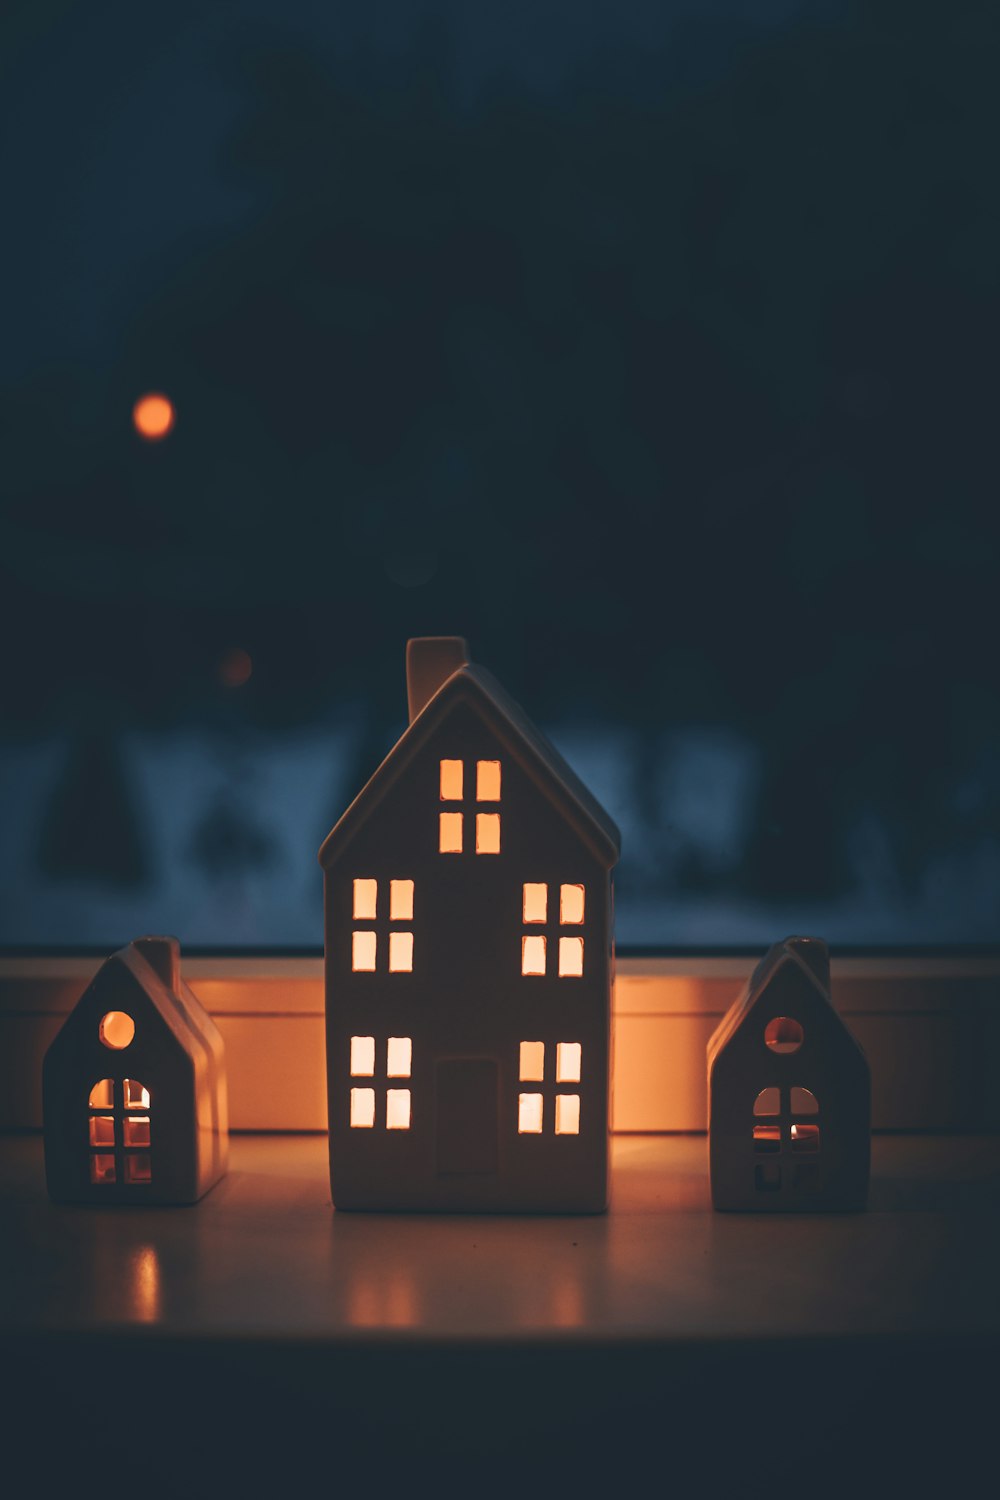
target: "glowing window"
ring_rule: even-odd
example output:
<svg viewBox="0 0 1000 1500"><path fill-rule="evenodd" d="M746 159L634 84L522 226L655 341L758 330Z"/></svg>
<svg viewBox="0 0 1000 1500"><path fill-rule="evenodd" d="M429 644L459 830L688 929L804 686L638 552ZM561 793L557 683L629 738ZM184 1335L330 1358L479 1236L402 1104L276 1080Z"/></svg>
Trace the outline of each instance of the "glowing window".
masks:
<svg viewBox="0 0 1000 1500"><path fill-rule="evenodd" d="M791 1148L794 1153L814 1153L820 1150L820 1129L819 1125L798 1123L791 1126Z"/></svg>
<svg viewBox="0 0 1000 1500"><path fill-rule="evenodd" d="M770 1050L778 1054L789 1054L798 1050L804 1039L803 1029L796 1020L786 1017L775 1017L767 1025L764 1035L765 1043Z"/></svg>
<svg viewBox="0 0 1000 1500"><path fill-rule="evenodd" d="M523 922L528 923L544 923L547 919L547 885L543 883L523 883Z"/></svg>
<svg viewBox="0 0 1000 1500"><path fill-rule="evenodd" d="M781 1139L781 1131L779 1125L755 1125L753 1129L753 1140L755 1153L775 1153L780 1151Z"/></svg>
<svg viewBox="0 0 1000 1500"><path fill-rule="evenodd" d="M811 1090L794 1085L791 1089L791 1113L796 1115L803 1114L815 1114L819 1112L818 1100Z"/></svg>
<svg viewBox="0 0 1000 1500"><path fill-rule="evenodd" d="M89 1124L89 1137L91 1146L114 1146L115 1140L115 1124L114 1117L95 1115L90 1117Z"/></svg>
<svg viewBox="0 0 1000 1500"><path fill-rule="evenodd" d="M463 846L463 813L446 812L439 815L439 852L446 853L461 853Z"/></svg>
<svg viewBox="0 0 1000 1500"><path fill-rule="evenodd" d="M462 760L442 759L440 763L440 799L447 801L457 801L463 799L463 764Z"/></svg>
<svg viewBox="0 0 1000 1500"><path fill-rule="evenodd" d="M780 1112L780 1090L776 1087L767 1087L759 1092L754 1103L753 1110L754 1116L777 1116Z"/></svg>
<svg viewBox="0 0 1000 1500"><path fill-rule="evenodd" d="M560 937L559 942L559 977L580 977L583 973L584 941L579 937Z"/></svg>
<svg viewBox="0 0 1000 1500"><path fill-rule="evenodd" d="M351 1036L350 1068L351 1076L373 1076L375 1067L375 1038L368 1036Z"/></svg>
<svg viewBox="0 0 1000 1500"><path fill-rule="evenodd" d="M476 797L478 801L501 801L501 763L496 760L478 760L477 765Z"/></svg>
<svg viewBox="0 0 1000 1500"><path fill-rule="evenodd" d="M350 1124L352 1128L370 1128L374 1126L375 1112L375 1090L371 1088L352 1088L350 1092Z"/></svg>
<svg viewBox="0 0 1000 1500"><path fill-rule="evenodd" d="M500 814L494 813L476 813L476 854L499 854L501 842L501 823Z"/></svg>
<svg viewBox="0 0 1000 1500"><path fill-rule="evenodd" d="M123 1144L127 1147L150 1147L150 1121L149 1116L131 1115L124 1120L124 1127Z"/></svg>
<svg viewBox="0 0 1000 1500"><path fill-rule="evenodd" d="M555 1101L555 1134L561 1135L579 1134L580 1120L580 1096L575 1094L557 1094Z"/></svg>
<svg viewBox="0 0 1000 1500"><path fill-rule="evenodd" d="M519 1055L519 1075L520 1081L530 1081L541 1082L544 1078L544 1059L545 1047L543 1042L529 1041L521 1041Z"/></svg>
<svg viewBox="0 0 1000 1500"><path fill-rule="evenodd" d="M388 1089L386 1099L386 1129L410 1129L411 1093L409 1089Z"/></svg>
<svg viewBox="0 0 1000 1500"><path fill-rule="evenodd" d="M519 1093L518 1127L519 1133L541 1133L543 1126L543 1096L539 1093Z"/></svg>
<svg viewBox="0 0 1000 1500"><path fill-rule="evenodd" d="M582 924L584 920L585 896L585 889L583 885L571 884L561 884L560 889L560 923L565 925L570 924Z"/></svg>
<svg viewBox="0 0 1000 1500"><path fill-rule="evenodd" d="M358 920L374 920L377 914L377 880L369 878L356 878L353 882L353 919Z"/></svg>
<svg viewBox="0 0 1000 1500"><path fill-rule="evenodd" d="M109 1079L104 1079L95 1084L90 1092L89 1099L89 1107L93 1109L109 1110L113 1108L113 1081Z"/></svg>
<svg viewBox="0 0 1000 1500"><path fill-rule="evenodd" d="M131 1043L135 1034L135 1025L133 1020L127 1013L120 1011L110 1011L103 1016L99 1024L99 1037L102 1043L111 1050L125 1050Z"/></svg>
<svg viewBox="0 0 1000 1500"><path fill-rule="evenodd" d="M149 1183L151 1179L151 1159L149 1154L145 1152L136 1152L124 1156L124 1179L126 1183Z"/></svg>
<svg viewBox="0 0 1000 1500"><path fill-rule="evenodd" d="M389 1037L387 1047L387 1077L397 1077L408 1078L411 1073L412 1049L412 1040L408 1037Z"/></svg>
<svg viewBox="0 0 1000 1500"><path fill-rule="evenodd" d="M546 937L540 935L522 936L522 975L544 975L546 966Z"/></svg>
<svg viewBox="0 0 1000 1500"><path fill-rule="evenodd" d="M377 936L374 931L360 930L352 933L352 971L357 972L374 972L376 967Z"/></svg>
<svg viewBox="0 0 1000 1500"><path fill-rule="evenodd" d="M115 1158L113 1154L95 1154L90 1156L90 1180L92 1184L107 1184L116 1182Z"/></svg>
<svg viewBox="0 0 1000 1500"><path fill-rule="evenodd" d="M390 883L390 920L395 921L413 921L414 882L412 879L392 879Z"/></svg>
<svg viewBox="0 0 1000 1500"><path fill-rule="evenodd" d="M123 1085L124 1093L124 1105L126 1110L134 1110L139 1109L148 1110L150 1106L150 1092L137 1080L126 1078Z"/></svg>
<svg viewBox="0 0 1000 1500"><path fill-rule="evenodd" d="M556 1082L561 1083L579 1083L581 1078L582 1047L580 1043L574 1042L562 1042L557 1044L556 1065Z"/></svg>
<svg viewBox="0 0 1000 1500"><path fill-rule="evenodd" d="M409 932L398 932L392 931L389 936L389 972L411 972L413 968L413 934Z"/></svg>

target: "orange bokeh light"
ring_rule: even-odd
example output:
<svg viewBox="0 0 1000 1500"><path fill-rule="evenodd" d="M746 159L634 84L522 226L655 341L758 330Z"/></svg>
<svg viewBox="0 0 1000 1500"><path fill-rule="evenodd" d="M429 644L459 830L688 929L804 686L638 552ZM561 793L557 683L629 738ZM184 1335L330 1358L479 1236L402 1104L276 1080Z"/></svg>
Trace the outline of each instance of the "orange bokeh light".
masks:
<svg viewBox="0 0 1000 1500"><path fill-rule="evenodd" d="M133 423L140 436L149 441L157 441L167 436L174 426L175 420L175 411L172 403L165 395L158 393L148 393L137 399L133 409Z"/></svg>

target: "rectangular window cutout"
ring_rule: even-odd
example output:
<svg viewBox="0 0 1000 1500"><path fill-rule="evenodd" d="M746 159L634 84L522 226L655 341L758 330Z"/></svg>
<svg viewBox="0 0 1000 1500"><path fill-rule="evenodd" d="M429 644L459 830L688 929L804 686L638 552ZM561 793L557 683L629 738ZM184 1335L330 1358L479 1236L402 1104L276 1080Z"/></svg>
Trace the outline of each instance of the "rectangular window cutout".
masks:
<svg viewBox="0 0 1000 1500"><path fill-rule="evenodd" d="M519 1093L518 1133L541 1133L543 1126L543 1096L539 1093Z"/></svg>
<svg viewBox="0 0 1000 1500"><path fill-rule="evenodd" d="M499 813L477 813L476 818L476 854L500 854L501 821Z"/></svg>
<svg viewBox="0 0 1000 1500"><path fill-rule="evenodd" d="M446 812L439 815L439 853L461 853L463 846L463 813Z"/></svg>
<svg viewBox="0 0 1000 1500"><path fill-rule="evenodd" d="M370 1077L374 1075L375 1065L375 1038L368 1036L351 1036L350 1071L352 1077Z"/></svg>
<svg viewBox="0 0 1000 1500"><path fill-rule="evenodd" d="M100 1154L91 1154L90 1161L90 1180L92 1184L106 1184L116 1182L115 1158L113 1154Z"/></svg>
<svg viewBox="0 0 1000 1500"><path fill-rule="evenodd" d="M133 1110L137 1109L148 1110L150 1106L150 1095L148 1090L137 1080L126 1078L124 1082L124 1102L126 1110Z"/></svg>
<svg viewBox="0 0 1000 1500"><path fill-rule="evenodd" d="M409 1078L411 1074L412 1046L411 1037L389 1037L387 1048L387 1077Z"/></svg>
<svg viewBox="0 0 1000 1500"><path fill-rule="evenodd" d="M581 1078L582 1047L580 1043L570 1042L557 1043L556 1079L557 1083L579 1083Z"/></svg>
<svg viewBox="0 0 1000 1500"><path fill-rule="evenodd" d="M405 972L411 972L413 968L413 934L409 932L394 932L389 933L389 970L394 973Z"/></svg>
<svg viewBox="0 0 1000 1500"><path fill-rule="evenodd" d="M107 1116L91 1116L89 1122L89 1137L91 1146L113 1146L115 1141L114 1118Z"/></svg>
<svg viewBox="0 0 1000 1500"><path fill-rule="evenodd" d="M811 1090L803 1087L793 1086L790 1091L790 1107L792 1115L809 1114L818 1114L819 1110L817 1098Z"/></svg>
<svg viewBox="0 0 1000 1500"><path fill-rule="evenodd" d="M524 923L544 923L547 919L547 885L543 883L523 883L523 901L522 906Z"/></svg>
<svg viewBox="0 0 1000 1500"><path fill-rule="evenodd" d="M357 972L374 972L376 967L377 934L373 931L355 931L352 935L352 971Z"/></svg>
<svg viewBox="0 0 1000 1500"><path fill-rule="evenodd" d="M754 1125L753 1130L753 1140L755 1153L775 1153L780 1151L781 1145L781 1130L779 1125Z"/></svg>
<svg viewBox="0 0 1000 1500"><path fill-rule="evenodd" d="M583 973L584 941L579 937L560 937L559 942L559 977L581 977Z"/></svg>
<svg viewBox="0 0 1000 1500"><path fill-rule="evenodd" d="M755 1187L758 1192L776 1192L781 1190L781 1166L777 1163L770 1162L755 1167Z"/></svg>
<svg viewBox="0 0 1000 1500"><path fill-rule="evenodd" d="M501 763L497 760L478 760L477 765L477 783L476 796L478 801L500 802L501 798Z"/></svg>
<svg viewBox="0 0 1000 1500"><path fill-rule="evenodd" d="M409 1089L391 1089L387 1089L386 1117L386 1129L410 1129L411 1093Z"/></svg>
<svg viewBox="0 0 1000 1500"><path fill-rule="evenodd" d="M149 1154L144 1151L127 1155L124 1159L124 1176L125 1182L135 1184L151 1182L151 1159Z"/></svg>
<svg viewBox="0 0 1000 1500"><path fill-rule="evenodd" d="M148 1147L150 1143L150 1121L149 1116L141 1116L135 1115L125 1118L123 1129L123 1142L126 1147Z"/></svg>
<svg viewBox="0 0 1000 1500"><path fill-rule="evenodd" d="M447 801L458 801L463 799L463 764L462 760L442 759L440 763L440 799Z"/></svg>
<svg viewBox="0 0 1000 1500"><path fill-rule="evenodd" d="M555 1101L555 1134L560 1135L579 1135L580 1123L580 1096L575 1094L557 1094Z"/></svg>
<svg viewBox="0 0 1000 1500"><path fill-rule="evenodd" d="M561 884L560 889L560 923L565 925L572 924L582 924L584 920L585 900L585 887L581 884Z"/></svg>
<svg viewBox="0 0 1000 1500"><path fill-rule="evenodd" d="M374 1126L375 1112L375 1092L373 1088L352 1088L350 1095L350 1123L352 1128L370 1128Z"/></svg>
<svg viewBox="0 0 1000 1500"><path fill-rule="evenodd" d="M795 1154L817 1153L820 1148L820 1127L816 1125L799 1123L791 1125L791 1149Z"/></svg>
<svg viewBox="0 0 1000 1500"><path fill-rule="evenodd" d="M532 1081L541 1082L544 1078L544 1059L545 1047L543 1042L531 1041L521 1041L519 1055L519 1081Z"/></svg>
<svg viewBox="0 0 1000 1500"><path fill-rule="evenodd" d="M390 883L390 921L413 921L413 914L414 882L410 879L392 879Z"/></svg>
<svg viewBox="0 0 1000 1500"><path fill-rule="evenodd" d="M353 882L353 920L374 920L377 915L377 880L369 878L356 878Z"/></svg>
<svg viewBox="0 0 1000 1500"><path fill-rule="evenodd" d="M522 936L522 975L544 975L546 966L546 936Z"/></svg>
<svg viewBox="0 0 1000 1500"><path fill-rule="evenodd" d="M95 1084L89 1095L89 1106L96 1109L109 1110L113 1109L113 1081L109 1079L104 1079Z"/></svg>

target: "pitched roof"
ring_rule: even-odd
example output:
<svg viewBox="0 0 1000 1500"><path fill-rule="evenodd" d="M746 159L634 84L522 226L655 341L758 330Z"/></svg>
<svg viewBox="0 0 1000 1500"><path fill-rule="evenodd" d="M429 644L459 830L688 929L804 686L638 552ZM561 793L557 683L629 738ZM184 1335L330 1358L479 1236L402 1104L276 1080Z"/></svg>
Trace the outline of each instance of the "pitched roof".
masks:
<svg viewBox="0 0 1000 1500"><path fill-rule="evenodd" d="M817 994L832 1008L829 978L829 954L825 943L818 939L792 936L773 945L755 967L743 990L726 1013L708 1041L707 1050L709 1066L752 1011L779 970L787 965L793 965L802 971Z"/></svg>
<svg viewBox="0 0 1000 1500"><path fill-rule="evenodd" d="M336 824L319 850L319 861L326 869L367 819L370 810L388 790L456 704L465 701L478 713L579 833L606 868L612 868L620 855L620 834L614 822L553 745L486 669L469 662L452 672L415 718Z"/></svg>

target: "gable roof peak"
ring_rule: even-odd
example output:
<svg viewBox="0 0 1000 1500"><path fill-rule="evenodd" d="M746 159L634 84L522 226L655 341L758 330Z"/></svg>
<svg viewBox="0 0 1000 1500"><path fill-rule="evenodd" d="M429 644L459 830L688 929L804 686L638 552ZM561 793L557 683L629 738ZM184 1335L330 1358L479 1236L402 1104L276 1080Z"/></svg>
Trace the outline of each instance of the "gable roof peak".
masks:
<svg viewBox="0 0 1000 1500"><path fill-rule="evenodd" d="M458 636L412 637L406 644L406 669L409 723L413 722L430 700L452 675L471 661L466 640Z"/></svg>
<svg viewBox="0 0 1000 1500"><path fill-rule="evenodd" d="M176 994L180 985L180 948L178 940L171 936L158 936L148 935L136 939L129 946L135 949L171 993Z"/></svg>

